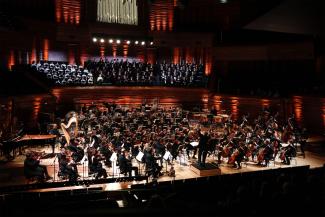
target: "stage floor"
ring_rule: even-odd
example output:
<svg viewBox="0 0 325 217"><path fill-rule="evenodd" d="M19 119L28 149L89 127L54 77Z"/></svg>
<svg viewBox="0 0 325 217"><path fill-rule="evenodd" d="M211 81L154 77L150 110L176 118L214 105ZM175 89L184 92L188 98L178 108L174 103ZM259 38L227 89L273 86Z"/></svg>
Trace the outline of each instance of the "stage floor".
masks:
<svg viewBox="0 0 325 217"><path fill-rule="evenodd" d="M280 159L276 159L274 163L271 162L268 167L262 167L251 161L242 164L242 168L240 169L233 168L233 166L226 163L226 160L219 165L220 170L212 173L208 173L206 176L222 175L229 174L252 172L256 171L277 169L278 168L304 166L309 165L311 169L314 168L318 168L323 166L325 162L325 153L323 149L322 152L306 151L305 154L305 158L298 155L291 163L291 165L286 165L282 164ZM13 161L0 164L0 187L28 184L23 174L23 164L25 157L24 155L18 155ZM189 159L181 155L173 164L176 174L175 178L168 176L167 173L172 166L164 162L162 171L165 175L160 176L157 181L162 182L177 180L182 180L203 177L206 175L199 175L190 167L198 161L195 159ZM113 183L92 185L87 187L99 187L106 191L110 191L126 189L130 188L132 184L136 184L145 183L146 181L138 182L134 181L132 182L119 182ZM41 163L47 166L50 175L56 179L48 182L62 182L57 178L58 162L53 158L42 159ZM52 188L44 189L38 189L28 190L35 192L57 191L71 189L78 189L87 188L84 186L73 186L71 187ZM81 176L80 180L91 180L95 178L91 177L88 177L88 170L87 166L80 165L78 167L79 175ZM109 178L118 177L125 177L122 175L118 175L118 171L114 171L110 168L105 167L109 175ZM208 163L216 163L216 158L212 155L206 158ZM50 148L36 148L37 151L44 151L47 153L51 153ZM134 166L138 166L143 174L144 169L142 164L140 165L134 161ZM315 145L310 144L309 149L316 149ZM58 153L59 149L57 147L56 152ZM56 174L53 173L55 169Z"/></svg>

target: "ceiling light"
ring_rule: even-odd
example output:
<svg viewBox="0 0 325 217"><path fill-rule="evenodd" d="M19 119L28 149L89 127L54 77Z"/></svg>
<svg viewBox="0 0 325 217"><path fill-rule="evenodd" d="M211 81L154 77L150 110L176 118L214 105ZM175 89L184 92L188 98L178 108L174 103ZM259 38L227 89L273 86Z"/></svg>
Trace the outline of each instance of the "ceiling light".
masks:
<svg viewBox="0 0 325 217"><path fill-rule="evenodd" d="M100 40L101 43L104 43L104 39L102 37Z"/></svg>
<svg viewBox="0 0 325 217"><path fill-rule="evenodd" d="M143 41L142 40L141 45L145 45L145 41Z"/></svg>
<svg viewBox="0 0 325 217"><path fill-rule="evenodd" d="M109 39L109 43L113 43L113 39Z"/></svg>
<svg viewBox="0 0 325 217"><path fill-rule="evenodd" d="M150 45L153 45L153 42L150 42Z"/></svg>
<svg viewBox="0 0 325 217"><path fill-rule="evenodd" d="M137 41L135 41L136 46L139 42Z"/></svg>
<svg viewBox="0 0 325 217"><path fill-rule="evenodd" d="M118 39L116 41L117 44L120 44L121 41Z"/></svg>
<svg viewBox="0 0 325 217"><path fill-rule="evenodd" d="M129 40L125 43L130 44L130 41Z"/></svg>
<svg viewBox="0 0 325 217"><path fill-rule="evenodd" d="M93 42L97 42L97 38L94 37L93 40Z"/></svg>

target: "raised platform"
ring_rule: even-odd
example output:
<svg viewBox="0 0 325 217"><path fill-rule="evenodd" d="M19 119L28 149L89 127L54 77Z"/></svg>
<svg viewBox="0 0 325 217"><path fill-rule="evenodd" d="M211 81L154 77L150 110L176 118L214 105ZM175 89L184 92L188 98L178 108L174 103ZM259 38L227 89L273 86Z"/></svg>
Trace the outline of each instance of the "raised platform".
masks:
<svg viewBox="0 0 325 217"><path fill-rule="evenodd" d="M193 163L190 168L193 172L200 176L210 176L221 175L221 170L216 164L208 163L205 164L205 167L203 167L197 164L198 163Z"/></svg>

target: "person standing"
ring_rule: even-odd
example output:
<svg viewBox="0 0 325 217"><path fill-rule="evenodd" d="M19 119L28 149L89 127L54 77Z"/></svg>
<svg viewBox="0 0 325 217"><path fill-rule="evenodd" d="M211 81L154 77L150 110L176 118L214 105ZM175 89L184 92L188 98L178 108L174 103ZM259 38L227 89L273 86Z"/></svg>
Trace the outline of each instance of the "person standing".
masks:
<svg viewBox="0 0 325 217"><path fill-rule="evenodd" d="M201 167L205 167L205 163L207 154L207 149L209 138L208 132L204 132L204 134L202 134L200 130L198 131L200 139L198 147L198 165Z"/></svg>

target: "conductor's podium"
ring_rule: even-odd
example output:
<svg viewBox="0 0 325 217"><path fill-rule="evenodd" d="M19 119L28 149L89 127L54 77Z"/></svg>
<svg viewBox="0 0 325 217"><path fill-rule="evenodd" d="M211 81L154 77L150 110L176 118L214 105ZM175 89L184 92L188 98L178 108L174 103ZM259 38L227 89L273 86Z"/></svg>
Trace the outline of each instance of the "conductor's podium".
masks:
<svg viewBox="0 0 325 217"><path fill-rule="evenodd" d="M197 164L198 163L193 163L190 168L193 172L200 176L213 176L222 174L220 169L216 164L208 163L205 164L205 167L203 167Z"/></svg>

